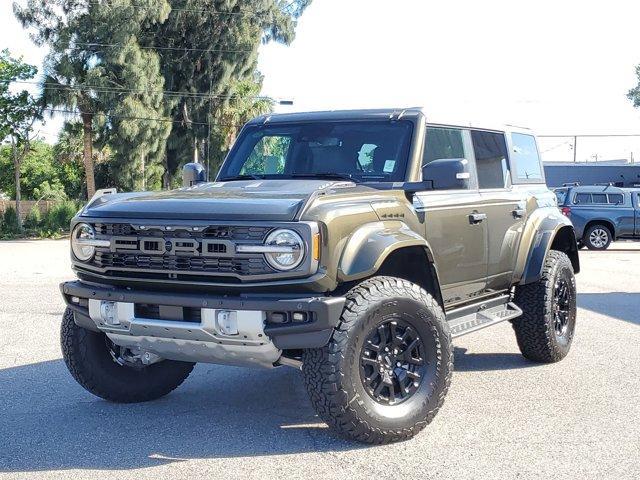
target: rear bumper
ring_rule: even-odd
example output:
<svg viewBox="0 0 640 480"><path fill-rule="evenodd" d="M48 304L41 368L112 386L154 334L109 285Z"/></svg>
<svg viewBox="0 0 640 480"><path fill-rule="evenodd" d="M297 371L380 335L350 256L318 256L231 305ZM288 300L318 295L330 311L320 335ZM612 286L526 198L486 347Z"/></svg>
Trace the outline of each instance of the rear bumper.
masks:
<svg viewBox="0 0 640 480"><path fill-rule="evenodd" d="M204 294L155 292L144 290L135 290L119 287L89 285L80 281L71 281L60 284L60 288L67 306L74 311L76 324L95 331L103 331L109 335L129 336L129 343L143 331L154 333L150 337L176 344L171 347L179 352L179 344L186 340L194 342L243 345L242 336L221 338L211 325L206 325L207 319L211 319L217 310L225 310L245 312L264 312L263 318L268 318L270 312L284 312L290 320L293 312L306 312L308 321L301 323L290 322L282 324L262 322L261 328L267 340L278 350L316 348L325 346L338 322L345 302L345 297L302 297L298 295L264 295L217 296ZM111 301L127 307L131 319L129 331L102 324L96 318L95 307L92 315L89 308L89 300L99 301L104 300ZM186 321L181 318L135 318L136 306L141 304L171 307L184 307L201 311L200 322ZM211 363L228 363L214 358ZM192 361L207 361L200 358ZM194 335L194 330L202 335ZM241 362L228 362L236 364Z"/></svg>

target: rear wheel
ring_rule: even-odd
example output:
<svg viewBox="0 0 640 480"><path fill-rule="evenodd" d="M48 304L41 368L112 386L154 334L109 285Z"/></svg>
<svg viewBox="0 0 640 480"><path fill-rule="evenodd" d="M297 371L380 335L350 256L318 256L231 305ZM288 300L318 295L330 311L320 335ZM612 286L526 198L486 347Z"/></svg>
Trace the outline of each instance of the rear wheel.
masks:
<svg viewBox="0 0 640 480"><path fill-rule="evenodd" d="M61 346L64 360L71 374L79 384L91 393L107 400L122 403L144 402L162 397L176 388L188 377L195 364L191 363L165 360L150 365L134 364L129 357L110 341L105 334L91 331L78 326L74 320L73 312L68 308L64 313L61 329Z"/></svg>
<svg viewBox="0 0 640 480"><path fill-rule="evenodd" d="M556 362L564 358L569 352L574 335L576 320L576 286L574 273L570 259L562 252L551 250L547 255L540 280L534 283L518 286L515 293L515 303L523 310L523 314L512 322L518 344L523 356L534 361L546 363Z"/></svg>
<svg viewBox="0 0 640 480"><path fill-rule="evenodd" d="M612 241L612 234L610 230L607 226L600 224L596 224L591 226L587 229L583 238L583 241L589 250L606 250Z"/></svg>
<svg viewBox="0 0 640 480"><path fill-rule="evenodd" d="M368 443L386 443L410 438L419 432L433 419L443 402L449 386L453 368L453 355L450 333L441 308L429 294L418 286L407 281L390 277L375 277L360 284L348 292L340 324L335 330L329 344L323 348L304 351L303 368L305 383L313 405L320 417L339 433L351 439Z"/></svg>

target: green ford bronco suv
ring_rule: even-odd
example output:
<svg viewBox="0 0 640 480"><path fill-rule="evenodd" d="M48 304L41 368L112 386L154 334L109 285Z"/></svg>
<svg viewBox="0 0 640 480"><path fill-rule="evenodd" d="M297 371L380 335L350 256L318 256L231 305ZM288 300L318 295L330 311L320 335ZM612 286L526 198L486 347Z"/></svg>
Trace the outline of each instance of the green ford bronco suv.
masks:
<svg viewBox="0 0 640 480"><path fill-rule="evenodd" d="M67 307L62 323L61 338L65 362L74 378L91 393L114 402L142 402L168 394L185 380L197 362L272 368L284 365L300 368L312 403L319 416L341 434L361 442L380 443L410 438L428 424L444 402L453 371L452 338L505 321L511 321L522 355L535 362L557 362L568 354L576 323L576 287L574 273L580 270L574 227L557 208L555 195L546 188L534 135L520 128L495 129L430 123L420 108L268 115L253 119L243 128L214 182L206 182L200 164L184 166L184 187L176 191L123 193L100 191L72 221L71 256L78 279L60 285Z"/></svg>

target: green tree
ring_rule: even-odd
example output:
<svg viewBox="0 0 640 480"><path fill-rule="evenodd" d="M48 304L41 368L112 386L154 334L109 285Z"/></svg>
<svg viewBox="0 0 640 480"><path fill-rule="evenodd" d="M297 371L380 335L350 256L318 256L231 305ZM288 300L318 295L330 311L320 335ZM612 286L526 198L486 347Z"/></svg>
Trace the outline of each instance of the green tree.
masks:
<svg viewBox="0 0 640 480"><path fill-rule="evenodd" d="M143 28L166 19L170 7L166 0L96 2L92 0L31 0L24 6L14 2L14 12L25 28L29 29L36 44L49 46L50 50L45 62L45 77L42 83L42 101L55 112L59 110L80 116L83 124L84 162L88 197L95 193L93 142L94 131L99 127L104 138L111 142L115 157L120 159L123 165L150 155L161 156L171 123L153 120L163 116L165 108L162 101L163 79L160 74L158 54L140 48L136 35Z"/></svg>
<svg viewBox="0 0 640 480"><path fill-rule="evenodd" d="M224 156L233 144L241 127L252 118L272 111L274 103L272 99L259 96L262 85L262 77L256 74L255 78L238 81L231 88L228 102L218 102L217 107L213 114L213 122L215 126L210 139L212 146L212 161L210 167L212 176L219 168Z"/></svg>
<svg viewBox="0 0 640 480"><path fill-rule="evenodd" d="M10 142L13 163L15 184L15 195L18 229L21 230L20 208L21 194L21 164L25 157L30 151L33 138L33 125L40 115L40 106L27 90L22 90L17 93L12 92L11 87L12 82L27 80L35 76L37 72L36 68L10 56L9 51L5 49L0 52L0 140L4 141L8 138Z"/></svg>
<svg viewBox="0 0 640 480"><path fill-rule="evenodd" d="M173 94L167 103L174 124L167 144L166 171L165 180L170 178L180 171L181 165L194 158L194 149L200 159L225 146L206 143L223 137L228 128L220 118L221 112L226 116L232 116L233 104L236 94L241 97L236 105L242 107L251 99L241 91L255 81L258 51L260 44L274 41L288 44L293 40L297 20L312 0L174 0L167 20L161 24L148 26L141 33L142 45L150 47L160 45L167 49L161 51L161 68L167 90L181 93ZM263 111L264 103L257 102L259 112ZM252 97L259 92L258 88L253 90Z"/></svg>
<svg viewBox="0 0 640 480"><path fill-rule="evenodd" d="M83 119L85 146L84 156L89 194L93 191L91 142L91 133L96 131L111 148L112 173L119 187L140 188L160 186L160 177L166 187L182 164L190 159L195 151L203 159L212 148L211 139L224 136L224 132L216 132L216 116L232 114L234 95L242 95L242 82L255 80L258 49L261 43L273 41L288 43L292 41L297 19L311 0L99 0L29 0L24 7L14 3L15 14L25 27L31 29L35 43L49 46L51 51L46 62L47 81L42 84L46 104L79 113Z"/></svg>

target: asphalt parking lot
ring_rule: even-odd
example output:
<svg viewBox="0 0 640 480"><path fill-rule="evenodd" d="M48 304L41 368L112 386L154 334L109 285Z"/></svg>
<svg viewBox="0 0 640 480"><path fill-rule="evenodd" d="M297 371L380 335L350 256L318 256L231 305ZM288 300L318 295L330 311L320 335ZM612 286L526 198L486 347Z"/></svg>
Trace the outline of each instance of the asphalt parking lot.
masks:
<svg viewBox="0 0 640 480"><path fill-rule="evenodd" d="M455 373L446 403L432 424L419 437L405 443L368 448L334 437L312 412L298 372L287 367L269 371L199 365L182 387L163 399L145 404L118 406L93 397L74 382L63 364L59 346L59 321L64 309L57 283L71 278L66 241L0 241L0 477L15 478L182 478L273 478L287 476L305 478L471 478L638 479L640 470L640 244L616 243L606 252L581 251L583 271L578 277L579 309L577 333L571 353L562 363L540 366L521 358L510 325L504 324L456 340Z"/></svg>

